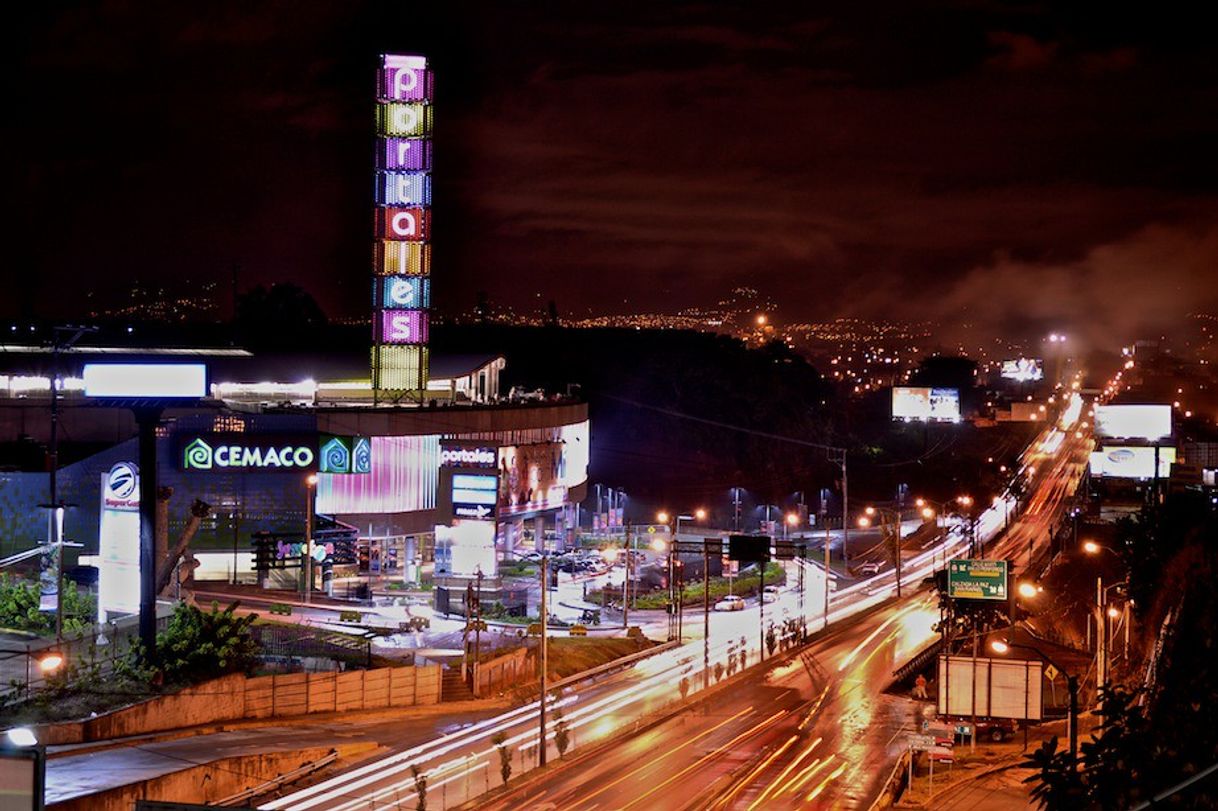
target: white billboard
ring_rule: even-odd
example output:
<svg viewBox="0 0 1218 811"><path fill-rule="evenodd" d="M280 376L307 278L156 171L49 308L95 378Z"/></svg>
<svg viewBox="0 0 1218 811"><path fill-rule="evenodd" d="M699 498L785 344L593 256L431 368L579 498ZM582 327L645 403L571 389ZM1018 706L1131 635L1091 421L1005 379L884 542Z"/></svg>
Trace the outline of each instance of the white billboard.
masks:
<svg viewBox="0 0 1218 811"><path fill-rule="evenodd" d="M1035 660L1015 660L958 656L940 656L938 663L938 713L942 715L1041 720L1043 709L1042 674L1043 662Z"/></svg>
<svg viewBox="0 0 1218 811"><path fill-rule="evenodd" d="M894 419L929 421L960 422L959 393L955 388L898 387L892 389L892 415Z"/></svg>
<svg viewBox="0 0 1218 811"><path fill-rule="evenodd" d="M191 363L92 363L84 365L83 382L86 397L134 399L201 398L207 396L207 368L205 364Z"/></svg>
<svg viewBox="0 0 1218 811"><path fill-rule="evenodd" d="M1149 479L1155 476L1155 447L1105 446L1098 451L1091 453L1090 462L1092 475L1101 477ZM1171 465L1176 461L1176 448L1160 446L1158 450L1159 458L1158 477L1167 478L1170 474Z"/></svg>
<svg viewBox="0 0 1218 811"><path fill-rule="evenodd" d="M113 614L138 613L140 593L139 553L140 549L139 478L137 465L130 462L117 462L107 473L101 474L101 507L98 562L99 575L98 592L98 620L105 623Z"/></svg>
<svg viewBox="0 0 1218 811"><path fill-rule="evenodd" d="M1028 358L1020 358L1013 360L1006 360L1002 362L1001 371L1001 377L1019 382L1038 381L1043 379L1043 364L1040 359Z"/></svg>
<svg viewBox="0 0 1218 811"><path fill-rule="evenodd" d="M1171 436L1171 405L1122 405L1096 405L1094 409L1095 431L1098 437L1121 439L1141 439L1149 441L1157 441Z"/></svg>

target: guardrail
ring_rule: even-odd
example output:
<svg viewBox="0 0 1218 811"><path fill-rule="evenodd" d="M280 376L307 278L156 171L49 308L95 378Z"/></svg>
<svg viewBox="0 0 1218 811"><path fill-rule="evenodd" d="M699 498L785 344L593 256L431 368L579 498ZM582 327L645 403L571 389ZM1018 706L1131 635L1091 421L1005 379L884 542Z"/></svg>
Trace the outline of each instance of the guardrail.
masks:
<svg viewBox="0 0 1218 811"><path fill-rule="evenodd" d="M558 689L602 674L674 648L679 647L680 643L674 640L651 648L631 654L562 679L552 684L547 684L547 690Z"/></svg>
<svg viewBox="0 0 1218 811"><path fill-rule="evenodd" d="M337 750L331 750L330 753L317 760L304 764L298 768L280 775L237 793L215 801L210 804L217 806L228 806L258 797L284 785L295 781L327 766L339 759Z"/></svg>

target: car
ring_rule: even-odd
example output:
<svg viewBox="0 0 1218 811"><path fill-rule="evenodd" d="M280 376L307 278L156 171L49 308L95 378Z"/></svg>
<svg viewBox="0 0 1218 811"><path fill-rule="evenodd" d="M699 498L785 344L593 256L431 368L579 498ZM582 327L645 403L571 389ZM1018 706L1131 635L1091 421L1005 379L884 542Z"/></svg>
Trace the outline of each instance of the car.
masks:
<svg viewBox="0 0 1218 811"><path fill-rule="evenodd" d="M779 589L775 586L765 586L762 593L763 602L769 603L777 601L779 597Z"/></svg>
<svg viewBox="0 0 1218 811"><path fill-rule="evenodd" d="M856 570L860 575L867 576L873 576L877 575L882 567L881 563L873 561L868 561L859 565Z"/></svg>
<svg viewBox="0 0 1218 811"><path fill-rule="evenodd" d="M1011 739L1018 732L1018 725L1014 720L1006 719L989 719L977 721L977 740L998 743ZM955 743L968 743L968 736L959 730L972 724L966 720L955 723L954 739Z"/></svg>
<svg viewBox="0 0 1218 811"><path fill-rule="evenodd" d="M735 611L745 609L745 603L743 598L735 595L726 595L714 604L714 611Z"/></svg>

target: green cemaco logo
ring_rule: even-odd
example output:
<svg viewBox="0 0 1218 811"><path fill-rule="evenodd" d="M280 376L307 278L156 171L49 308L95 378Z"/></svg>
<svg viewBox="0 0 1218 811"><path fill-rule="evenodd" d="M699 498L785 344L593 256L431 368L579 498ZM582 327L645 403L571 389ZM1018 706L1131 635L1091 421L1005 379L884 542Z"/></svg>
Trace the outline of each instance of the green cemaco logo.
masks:
<svg viewBox="0 0 1218 811"><path fill-rule="evenodd" d="M205 470L213 468L213 449L200 438L196 438L184 448L184 468Z"/></svg>

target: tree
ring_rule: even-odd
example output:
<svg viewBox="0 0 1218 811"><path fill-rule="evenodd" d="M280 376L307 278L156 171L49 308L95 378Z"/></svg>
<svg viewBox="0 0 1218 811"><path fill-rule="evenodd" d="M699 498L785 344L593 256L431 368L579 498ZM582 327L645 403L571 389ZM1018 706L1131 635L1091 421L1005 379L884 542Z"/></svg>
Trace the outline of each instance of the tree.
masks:
<svg viewBox="0 0 1218 811"><path fill-rule="evenodd" d="M722 662L717 662L714 667L714 675L717 682L721 680L723 677L725 669Z"/></svg>
<svg viewBox="0 0 1218 811"><path fill-rule="evenodd" d="M306 290L292 283L275 283L268 289L261 284L238 297L236 323L242 342L256 348L288 349L296 345L300 335L318 332L327 322L325 315L316 301Z"/></svg>
<svg viewBox="0 0 1218 811"><path fill-rule="evenodd" d="M415 789L417 797L416 811L426 811L426 801L427 781L426 774L421 771L417 765L411 764L410 769L414 782Z"/></svg>
<svg viewBox="0 0 1218 811"><path fill-rule="evenodd" d="M683 676L678 685L680 694L683 701L687 697L690 687L690 682L687 676Z"/></svg>
<svg viewBox="0 0 1218 811"><path fill-rule="evenodd" d="M564 717L561 707L556 709L555 714L555 745L559 753L560 759L564 756L570 742L568 725Z"/></svg>
<svg viewBox="0 0 1218 811"><path fill-rule="evenodd" d="M771 624L768 628L765 637L765 643L770 656L773 656L777 645L777 637L774 626Z"/></svg>
<svg viewBox="0 0 1218 811"><path fill-rule="evenodd" d="M506 746L507 737L505 732L501 731L494 736L491 740L496 747L500 762L500 773L504 785L508 784L512 771L511 760L511 756L510 752ZM541 741L539 745L545 745L545 741Z"/></svg>
<svg viewBox="0 0 1218 811"><path fill-rule="evenodd" d="M40 611L41 594L39 583L0 574L0 627L43 635L53 633L55 628L55 613ZM83 631L91 622L96 613L95 602L92 596L81 592L73 582L65 580L63 588L62 607L64 613L63 628L65 634L74 635Z"/></svg>
<svg viewBox="0 0 1218 811"><path fill-rule="evenodd" d="M158 634L155 657L143 666L159 673L167 683L188 683L201 681L230 673L251 671L256 663L259 649L249 629L258 615L236 616L234 612L239 603L235 601L222 611L213 603L211 612L204 612L196 606L178 603L165 631Z"/></svg>

